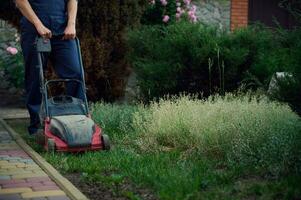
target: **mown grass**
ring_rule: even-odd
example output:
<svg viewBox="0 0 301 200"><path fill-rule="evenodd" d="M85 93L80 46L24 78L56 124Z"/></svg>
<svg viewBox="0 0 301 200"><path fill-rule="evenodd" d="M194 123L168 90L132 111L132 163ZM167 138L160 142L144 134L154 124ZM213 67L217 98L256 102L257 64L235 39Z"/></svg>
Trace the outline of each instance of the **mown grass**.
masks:
<svg viewBox="0 0 301 200"><path fill-rule="evenodd" d="M91 105L94 118L112 138L113 148L110 152L90 152L78 155L68 154L50 154L41 152L44 157L59 170L64 173L80 173L83 181L102 182L125 196L132 191L119 191L123 181L128 181L142 188L150 188L159 199L258 199L294 199L301 198L301 178L300 174L301 152L301 120L288 106L269 101L263 97L238 96L226 95L226 97L213 97L206 101L197 100L191 97L185 97L167 99L152 103L148 106L140 105L117 105L98 103ZM24 123L16 122L11 122L18 132L24 133ZM133 195L136 199L140 197Z"/></svg>

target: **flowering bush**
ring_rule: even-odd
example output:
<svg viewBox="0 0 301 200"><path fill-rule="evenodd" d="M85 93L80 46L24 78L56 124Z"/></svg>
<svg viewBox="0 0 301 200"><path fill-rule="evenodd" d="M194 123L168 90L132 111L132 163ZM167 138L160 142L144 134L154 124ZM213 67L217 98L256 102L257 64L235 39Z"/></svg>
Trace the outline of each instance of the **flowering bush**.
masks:
<svg viewBox="0 0 301 200"><path fill-rule="evenodd" d="M188 20L193 23L197 22L196 10L196 6L191 3L191 0L149 0L149 7L146 12L142 20L143 25L144 24L166 24L181 20L182 19Z"/></svg>
<svg viewBox="0 0 301 200"><path fill-rule="evenodd" d="M9 85L15 87L19 88L23 88L24 78L24 73L23 58L21 53L20 50L19 40L20 40L19 34L16 33L16 30L12 29L12 28L8 26L7 28L3 28L3 31L1 31L0 38L0 76L1 80L8 81ZM15 31L15 34L11 34L14 32Z"/></svg>

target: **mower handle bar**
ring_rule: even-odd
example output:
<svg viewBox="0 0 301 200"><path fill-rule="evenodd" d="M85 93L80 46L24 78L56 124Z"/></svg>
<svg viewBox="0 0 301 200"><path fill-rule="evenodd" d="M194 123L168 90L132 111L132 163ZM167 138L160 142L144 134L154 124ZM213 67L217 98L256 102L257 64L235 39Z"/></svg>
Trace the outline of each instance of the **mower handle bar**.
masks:
<svg viewBox="0 0 301 200"><path fill-rule="evenodd" d="M44 78L44 74L42 60L42 53L45 52L51 52L51 47L49 38L48 41L40 37L37 37L36 42L38 58L38 66L40 73L39 72L40 78L40 85L42 96L44 101L45 111L46 116L49 117L48 102L48 97L47 86L52 83L57 82L70 82L75 81L81 84L82 86L84 101L86 112L87 115L89 112L88 103L86 93L87 88L86 87L85 82L84 71L81 52L80 47L80 42L78 38L76 37L75 39L80 67L81 80L75 79L63 79L49 80L45 82ZM58 38L62 36L63 35L58 34L53 36L54 38L58 37ZM38 46L43 50L39 52Z"/></svg>

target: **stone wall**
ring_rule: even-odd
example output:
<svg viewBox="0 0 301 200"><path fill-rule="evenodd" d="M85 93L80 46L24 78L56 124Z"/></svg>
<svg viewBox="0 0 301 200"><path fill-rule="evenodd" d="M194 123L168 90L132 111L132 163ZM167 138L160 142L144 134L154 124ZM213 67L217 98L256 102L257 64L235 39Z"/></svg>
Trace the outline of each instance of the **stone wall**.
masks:
<svg viewBox="0 0 301 200"><path fill-rule="evenodd" d="M206 24L214 25L221 29L230 30L230 13L231 1L229 0L196 0L193 2L197 7L197 16L200 21Z"/></svg>

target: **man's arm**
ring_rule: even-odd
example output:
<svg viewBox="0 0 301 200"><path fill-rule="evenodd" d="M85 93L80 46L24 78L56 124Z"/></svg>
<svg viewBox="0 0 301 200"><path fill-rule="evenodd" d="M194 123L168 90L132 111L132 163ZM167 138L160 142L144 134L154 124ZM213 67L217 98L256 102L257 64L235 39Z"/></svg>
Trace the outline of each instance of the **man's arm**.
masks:
<svg viewBox="0 0 301 200"><path fill-rule="evenodd" d="M16 5L20 11L23 15L25 17L34 25L40 35L45 38L51 38L52 36L52 34L50 30L43 25L43 24L37 16L33 10L31 6L28 1L29 0L16 0Z"/></svg>
<svg viewBox="0 0 301 200"><path fill-rule="evenodd" d="M76 19L78 7L78 3L77 0L69 0L68 3L67 7L68 11L68 23L66 28L64 32L64 36L63 39L74 39L76 36Z"/></svg>

